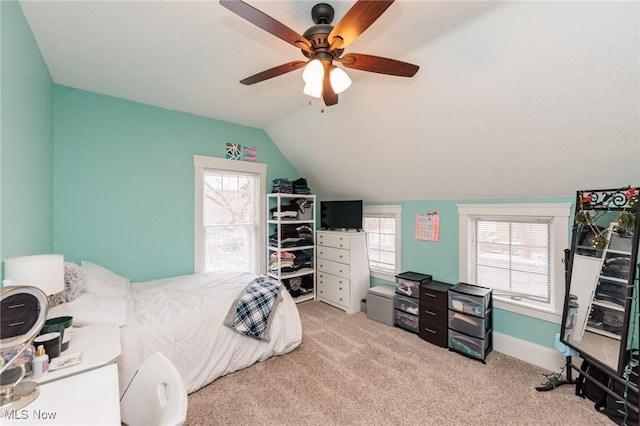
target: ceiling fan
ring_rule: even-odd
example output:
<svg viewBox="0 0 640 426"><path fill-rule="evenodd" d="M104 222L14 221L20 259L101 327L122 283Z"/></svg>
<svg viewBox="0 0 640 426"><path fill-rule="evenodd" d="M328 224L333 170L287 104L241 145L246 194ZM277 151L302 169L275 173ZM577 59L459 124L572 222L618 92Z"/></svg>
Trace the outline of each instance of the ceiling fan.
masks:
<svg viewBox="0 0 640 426"><path fill-rule="evenodd" d="M308 60L304 61L297 60L271 68L241 80L242 84L251 85L304 67L305 93L315 97L322 97L326 106L338 104L338 94L349 86L351 82L345 72L334 65L333 60L348 68L396 76L411 77L418 71L419 66L393 59L358 53L348 53L343 55L344 49L381 16L394 1L372 0L358 0L335 26L330 25L335 15L333 7L325 3L316 4L311 11L312 19L315 24L309 28L301 35L263 12L240 0L220 0L221 5L248 21L299 49Z"/></svg>

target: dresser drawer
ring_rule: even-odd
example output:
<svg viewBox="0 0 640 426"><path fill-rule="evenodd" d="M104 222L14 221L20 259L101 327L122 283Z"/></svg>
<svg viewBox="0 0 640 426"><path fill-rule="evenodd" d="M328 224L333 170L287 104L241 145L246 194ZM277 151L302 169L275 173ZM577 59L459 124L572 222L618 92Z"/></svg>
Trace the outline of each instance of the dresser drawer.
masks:
<svg viewBox="0 0 640 426"><path fill-rule="evenodd" d="M332 247L344 249L350 249L350 239L346 236L341 235L334 233L328 233L319 232L317 235L317 242L318 246L323 247Z"/></svg>
<svg viewBox="0 0 640 426"><path fill-rule="evenodd" d="M326 259L337 262L342 263L350 263L350 251L345 249L341 249L332 247L319 247L317 250L317 257L322 259Z"/></svg>
<svg viewBox="0 0 640 426"><path fill-rule="evenodd" d="M420 338L433 344L441 347L446 348L448 345L447 336L448 338L448 332L447 328L437 327L430 324L423 324L422 319L419 324L419 331L418 333Z"/></svg>
<svg viewBox="0 0 640 426"><path fill-rule="evenodd" d="M317 288L318 296L319 300L325 300L332 303L337 304L343 307L348 307L350 302L349 293L349 286L342 286L337 288L330 284L329 285L325 282L324 284L318 284Z"/></svg>
<svg viewBox="0 0 640 426"><path fill-rule="evenodd" d="M323 272L340 277L349 279L350 275L350 265L336 262L330 260L322 259L317 259L317 267L318 271Z"/></svg>
<svg viewBox="0 0 640 426"><path fill-rule="evenodd" d="M420 289L420 305L432 307L432 308L445 311L447 310L448 290L452 287L451 285L435 281L430 282L425 284L421 284Z"/></svg>
<svg viewBox="0 0 640 426"><path fill-rule="evenodd" d="M447 328L447 311L438 310L428 306L421 305L419 312L420 322L425 324L429 324L434 327Z"/></svg>
<svg viewBox="0 0 640 426"><path fill-rule="evenodd" d="M317 274L317 284L318 288L322 287L335 289L341 291L348 291L350 287L350 280L348 279L325 273L321 272Z"/></svg>

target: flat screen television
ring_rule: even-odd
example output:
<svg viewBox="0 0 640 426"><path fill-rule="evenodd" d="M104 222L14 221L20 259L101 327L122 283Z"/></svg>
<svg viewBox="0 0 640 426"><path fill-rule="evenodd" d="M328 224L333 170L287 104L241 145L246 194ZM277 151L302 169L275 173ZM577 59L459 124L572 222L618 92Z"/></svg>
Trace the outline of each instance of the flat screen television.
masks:
<svg viewBox="0 0 640 426"><path fill-rule="evenodd" d="M362 229L363 219L363 200L342 200L340 201L321 201L320 206L320 227L327 230L334 229Z"/></svg>

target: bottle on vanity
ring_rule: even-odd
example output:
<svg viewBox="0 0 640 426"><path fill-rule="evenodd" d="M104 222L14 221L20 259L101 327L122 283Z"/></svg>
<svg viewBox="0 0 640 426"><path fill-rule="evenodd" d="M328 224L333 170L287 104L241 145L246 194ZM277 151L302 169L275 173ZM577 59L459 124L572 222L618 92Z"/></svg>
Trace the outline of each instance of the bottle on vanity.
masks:
<svg viewBox="0 0 640 426"><path fill-rule="evenodd" d="M48 371L49 367L49 356L45 352L43 345L39 345L36 351L35 356L33 360L33 378L36 379L40 378L45 375Z"/></svg>

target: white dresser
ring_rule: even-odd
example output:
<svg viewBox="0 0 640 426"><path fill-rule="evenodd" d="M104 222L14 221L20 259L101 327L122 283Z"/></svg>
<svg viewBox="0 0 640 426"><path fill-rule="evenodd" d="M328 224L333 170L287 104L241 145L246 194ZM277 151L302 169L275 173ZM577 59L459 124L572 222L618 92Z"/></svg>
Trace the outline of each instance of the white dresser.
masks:
<svg viewBox="0 0 640 426"><path fill-rule="evenodd" d="M366 237L365 232L345 231L316 231L317 291L317 299L343 310L350 314L360 311L361 299L366 298L370 283L369 267L367 254Z"/></svg>

